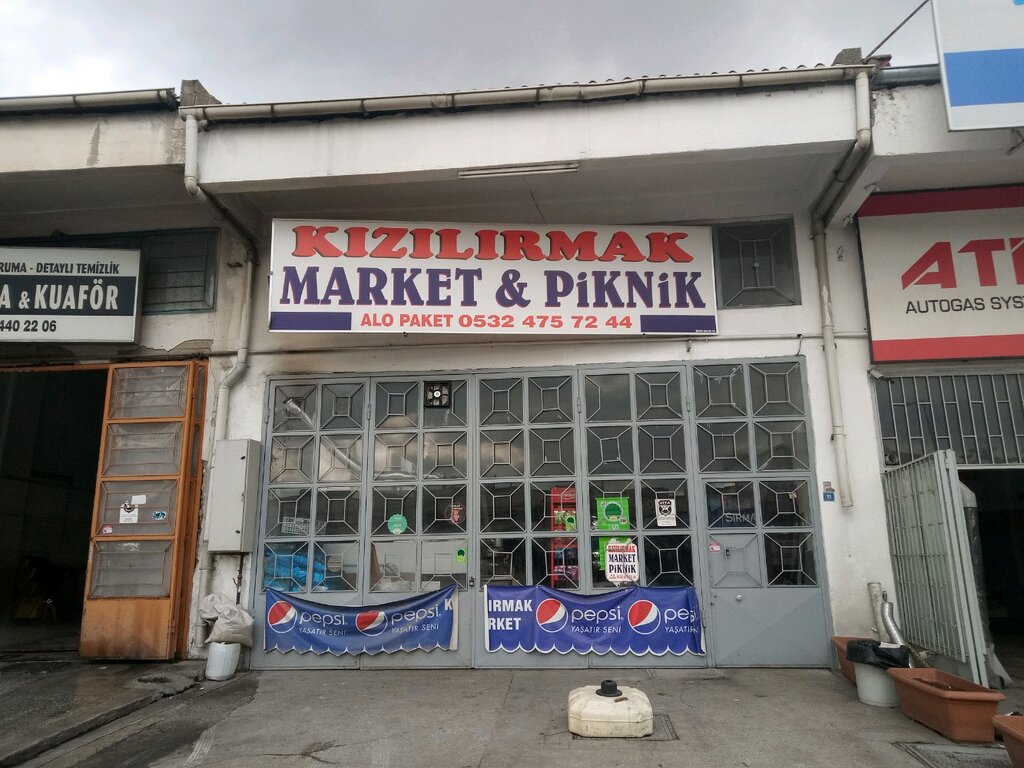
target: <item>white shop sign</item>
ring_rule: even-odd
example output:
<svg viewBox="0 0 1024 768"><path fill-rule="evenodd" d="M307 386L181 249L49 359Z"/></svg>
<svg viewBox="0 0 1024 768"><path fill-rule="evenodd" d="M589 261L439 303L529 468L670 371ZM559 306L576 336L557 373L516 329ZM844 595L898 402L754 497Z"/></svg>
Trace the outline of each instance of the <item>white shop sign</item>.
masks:
<svg viewBox="0 0 1024 768"><path fill-rule="evenodd" d="M614 584L633 583L638 583L640 578L638 548L635 543L628 543L608 542L605 546L605 573L607 580Z"/></svg>
<svg viewBox="0 0 1024 768"><path fill-rule="evenodd" d="M858 212L869 316L872 357L877 362L1012 357L1024 355L1024 186L970 190L956 190L872 196Z"/></svg>
<svg viewBox="0 0 1024 768"><path fill-rule="evenodd" d="M616 335L663 334L713 334L718 333L712 238L709 227L533 227L502 224L472 224L275 220L273 225L269 319L270 331L296 332L441 333Z"/></svg>
<svg viewBox="0 0 1024 768"><path fill-rule="evenodd" d="M140 251L70 248L0 248L0 342L21 341L46 342L134 342L136 338L140 287Z"/></svg>

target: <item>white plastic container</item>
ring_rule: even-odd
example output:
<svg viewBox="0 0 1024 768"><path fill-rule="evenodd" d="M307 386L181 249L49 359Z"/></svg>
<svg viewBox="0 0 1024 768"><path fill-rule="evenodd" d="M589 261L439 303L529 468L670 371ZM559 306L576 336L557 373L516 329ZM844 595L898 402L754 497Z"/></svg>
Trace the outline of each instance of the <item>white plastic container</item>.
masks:
<svg viewBox="0 0 1024 768"><path fill-rule="evenodd" d="M241 647L239 643L228 643L212 642L209 647L209 651L205 674L206 679L217 681L228 680L234 675L238 664Z"/></svg>
<svg viewBox="0 0 1024 768"><path fill-rule="evenodd" d="M610 697L598 695L596 685L578 687L570 692L568 702L568 723L570 732L585 737L599 737L630 738L647 736L653 734L653 716L651 704L646 694L635 688L620 686L620 696Z"/></svg>
<svg viewBox="0 0 1024 768"><path fill-rule="evenodd" d="M855 662L856 680L859 700L863 703L874 706L887 707L895 707L899 705L899 701L893 680L885 670L872 665Z"/></svg>

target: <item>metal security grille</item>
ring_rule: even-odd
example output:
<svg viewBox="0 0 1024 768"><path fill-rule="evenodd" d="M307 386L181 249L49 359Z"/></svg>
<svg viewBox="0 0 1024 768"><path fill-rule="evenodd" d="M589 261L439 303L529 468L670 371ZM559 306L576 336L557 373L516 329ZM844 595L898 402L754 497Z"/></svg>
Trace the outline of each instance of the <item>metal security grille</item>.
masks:
<svg viewBox="0 0 1024 768"><path fill-rule="evenodd" d="M960 465L1003 465L1024 464L1024 374L964 374L933 376L911 376L879 379L876 383L877 402L885 464L890 467L905 464L939 450L953 450Z"/></svg>
<svg viewBox="0 0 1024 768"><path fill-rule="evenodd" d="M984 640L979 638L977 604L970 599L975 589L962 505L960 499L955 457L951 451L943 451L885 473L883 479L889 536L902 624L910 643L960 662L972 663L974 675L984 675Z"/></svg>
<svg viewBox="0 0 1024 768"><path fill-rule="evenodd" d="M333 604L371 604L456 583L462 595L460 658L449 665L525 665L529 660L482 655L482 644L474 648L485 586L535 584L589 594L616 586L607 576L605 557L610 544L636 546L638 584L657 587L694 586L708 605L709 634L731 639L717 660L722 663L822 663L808 645L826 647L806 390L799 359L705 364L529 369L469 373L348 377L282 377L269 382L259 567L256 574L257 613L267 587ZM266 663L284 666L309 663L275 656ZM444 661L435 653L415 662L434 667ZM730 593L717 604L709 591L718 587ZM705 662L690 658L665 660L678 666ZM763 650L763 657L750 657L753 646Z"/></svg>

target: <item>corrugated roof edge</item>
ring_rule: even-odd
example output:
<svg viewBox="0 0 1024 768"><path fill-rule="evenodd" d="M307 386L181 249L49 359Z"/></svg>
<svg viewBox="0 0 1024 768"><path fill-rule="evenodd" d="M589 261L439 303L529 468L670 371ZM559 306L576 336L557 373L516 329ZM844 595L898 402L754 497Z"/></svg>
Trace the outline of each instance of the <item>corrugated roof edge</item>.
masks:
<svg viewBox="0 0 1024 768"><path fill-rule="evenodd" d="M590 101L634 98L650 94L686 93L751 88L786 87L853 80L859 72L872 72L875 65L818 66L787 69L686 76L669 76L630 78L620 81L582 83L431 94L314 101L247 104L217 104L182 107L178 110L182 118L192 116L205 121L236 121L269 120L447 110L557 102Z"/></svg>
<svg viewBox="0 0 1024 768"><path fill-rule="evenodd" d="M166 110L176 110L180 105L174 88L159 88L140 90L44 96L12 97L0 97L0 114L27 114L61 112L83 112L158 108Z"/></svg>

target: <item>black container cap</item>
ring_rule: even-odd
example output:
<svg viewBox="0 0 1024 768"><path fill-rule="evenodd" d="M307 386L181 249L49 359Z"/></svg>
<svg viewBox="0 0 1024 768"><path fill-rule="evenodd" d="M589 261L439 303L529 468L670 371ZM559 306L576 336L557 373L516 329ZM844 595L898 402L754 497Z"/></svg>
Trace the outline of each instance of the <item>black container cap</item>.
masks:
<svg viewBox="0 0 1024 768"><path fill-rule="evenodd" d="M599 689L596 690L597 695L605 697L617 697L622 695L622 692L618 689L616 681L612 680L603 680Z"/></svg>

